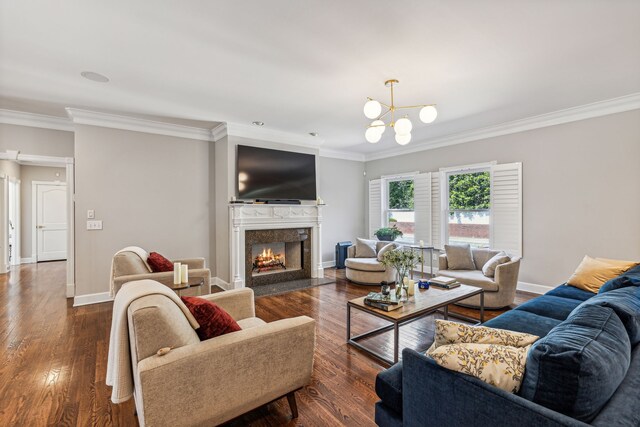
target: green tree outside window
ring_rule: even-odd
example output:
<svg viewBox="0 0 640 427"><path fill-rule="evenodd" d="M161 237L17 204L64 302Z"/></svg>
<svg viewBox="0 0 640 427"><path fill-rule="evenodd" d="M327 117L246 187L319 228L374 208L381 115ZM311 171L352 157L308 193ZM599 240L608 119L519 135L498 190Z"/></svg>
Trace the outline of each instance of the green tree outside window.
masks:
<svg viewBox="0 0 640 427"><path fill-rule="evenodd" d="M393 181L389 182L389 209L399 209L414 210L414 180L404 180L402 181Z"/></svg>

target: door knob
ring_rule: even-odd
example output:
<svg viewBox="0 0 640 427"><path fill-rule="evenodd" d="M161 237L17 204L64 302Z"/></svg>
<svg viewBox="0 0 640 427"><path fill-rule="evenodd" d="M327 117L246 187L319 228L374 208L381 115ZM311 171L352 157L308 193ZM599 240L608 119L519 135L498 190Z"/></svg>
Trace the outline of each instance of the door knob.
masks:
<svg viewBox="0 0 640 427"><path fill-rule="evenodd" d="M45 227L43 225L39 225L35 227L38 229L42 229Z"/></svg>

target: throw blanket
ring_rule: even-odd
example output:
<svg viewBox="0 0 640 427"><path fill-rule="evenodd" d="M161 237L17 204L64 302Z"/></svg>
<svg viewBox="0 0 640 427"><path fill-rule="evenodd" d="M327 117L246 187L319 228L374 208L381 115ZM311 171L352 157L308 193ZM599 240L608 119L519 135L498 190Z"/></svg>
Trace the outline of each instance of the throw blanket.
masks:
<svg viewBox="0 0 640 427"><path fill-rule="evenodd" d="M199 325L189 310L178 296L168 287L158 282L148 279L130 282L124 285L116 295L113 308L108 357L106 384L113 387L111 398L112 402L117 404L128 400L133 394L134 390L129 343L127 312L129 305L137 299L147 295L158 294L165 295L177 304L189 321L193 328L197 329Z"/></svg>
<svg viewBox="0 0 640 427"><path fill-rule="evenodd" d="M138 255L145 265L149 273L153 271L152 270L147 261L149 255L143 248L135 246L131 246L124 248L115 253L112 259L111 271L110 284L110 297L115 297L114 278L114 269L113 260L115 257L117 255L124 252L132 252Z"/></svg>

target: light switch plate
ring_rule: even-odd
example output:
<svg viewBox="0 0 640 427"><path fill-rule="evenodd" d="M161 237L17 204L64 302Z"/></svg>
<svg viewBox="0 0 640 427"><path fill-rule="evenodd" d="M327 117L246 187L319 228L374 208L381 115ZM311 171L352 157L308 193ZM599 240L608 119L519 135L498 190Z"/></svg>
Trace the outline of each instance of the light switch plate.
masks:
<svg viewBox="0 0 640 427"><path fill-rule="evenodd" d="M87 211L87 219L95 219L95 210L91 209Z"/></svg>
<svg viewBox="0 0 640 427"><path fill-rule="evenodd" d="M102 230L103 228L102 220L94 220L90 221L87 221L87 230Z"/></svg>

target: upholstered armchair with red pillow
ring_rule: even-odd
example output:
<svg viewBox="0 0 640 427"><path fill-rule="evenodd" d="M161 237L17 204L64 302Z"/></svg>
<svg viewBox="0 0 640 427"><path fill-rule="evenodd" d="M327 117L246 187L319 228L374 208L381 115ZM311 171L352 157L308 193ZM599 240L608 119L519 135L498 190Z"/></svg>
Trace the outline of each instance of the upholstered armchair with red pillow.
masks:
<svg viewBox="0 0 640 427"><path fill-rule="evenodd" d="M149 279L157 281L168 286L173 285L173 263L178 262L189 266L189 276L192 280L202 278L204 282L201 291L202 294L210 294L210 289L211 275L210 270L205 267L205 258L189 258L168 260L156 252L147 253L144 249L137 247L128 247L116 253L112 260L111 285L114 296L124 283L138 280Z"/></svg>

